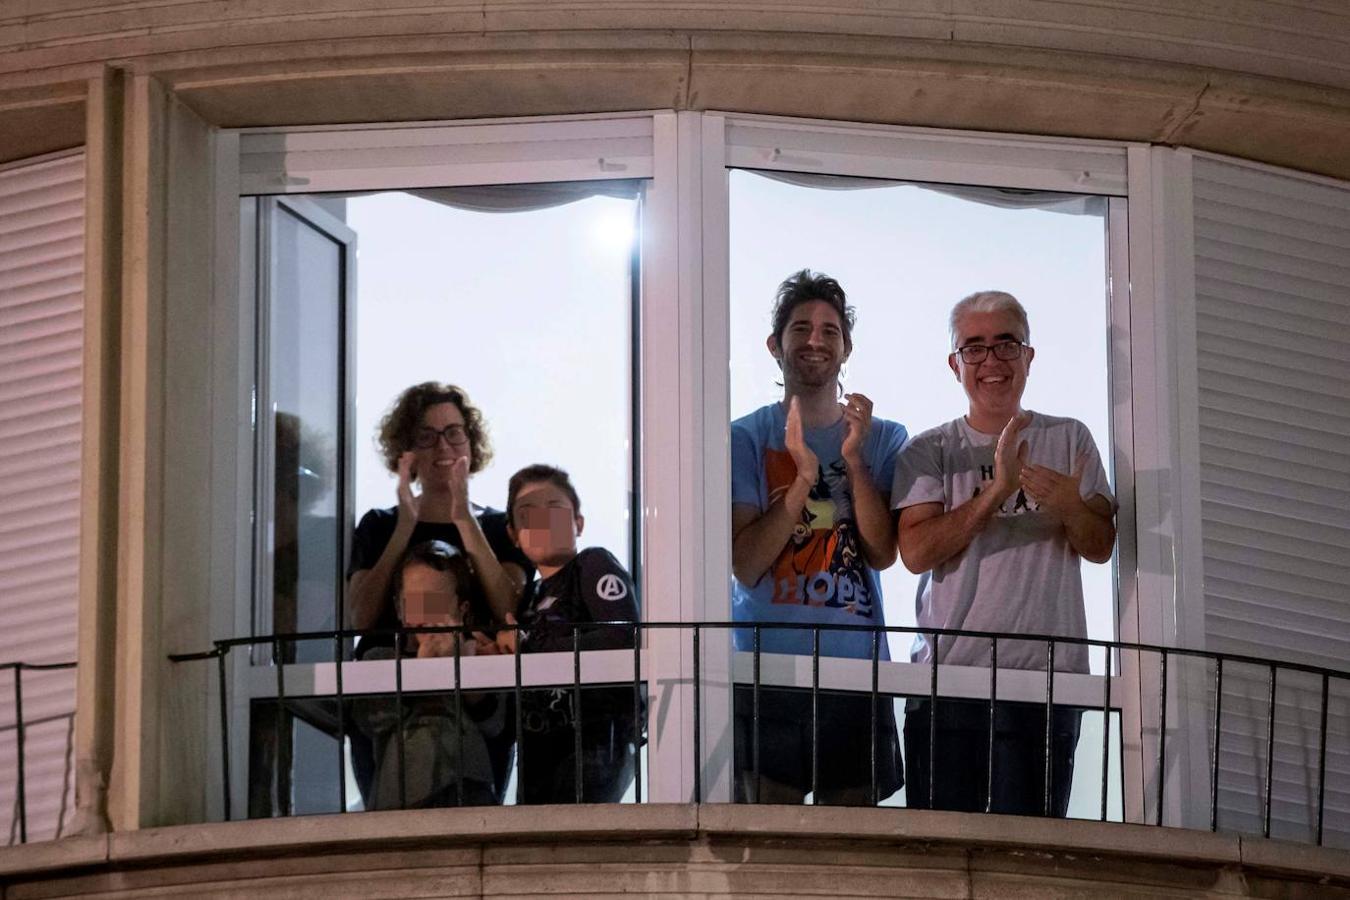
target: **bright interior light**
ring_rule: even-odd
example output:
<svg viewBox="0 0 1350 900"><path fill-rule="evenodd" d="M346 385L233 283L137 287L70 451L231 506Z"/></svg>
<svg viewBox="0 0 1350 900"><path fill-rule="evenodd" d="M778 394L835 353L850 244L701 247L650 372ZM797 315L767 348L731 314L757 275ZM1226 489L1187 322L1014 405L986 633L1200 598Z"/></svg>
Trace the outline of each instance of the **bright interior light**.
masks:
<svg viewBox="0 0 1350 900"><path fill-rule="evenodd" d="M631 211L626 209L603 213L596 218L591 229L592 238L598 246L608 250L625 250L630 247L634 236L634 224Z"/></svg>

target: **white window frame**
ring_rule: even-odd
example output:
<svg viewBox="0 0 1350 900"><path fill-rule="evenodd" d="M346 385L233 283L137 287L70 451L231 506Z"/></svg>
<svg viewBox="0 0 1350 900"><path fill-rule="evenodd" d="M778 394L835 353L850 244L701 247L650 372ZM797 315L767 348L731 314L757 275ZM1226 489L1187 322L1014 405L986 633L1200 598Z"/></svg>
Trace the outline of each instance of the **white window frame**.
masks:
<svg viewBox="0 0 1350 900"><path fill-rule="evenodd" d="M236 130L219 134L220 233L255 240L238 214L240 197L475 185L648 178L644 207L640 365L644 410L675 393L681 368L678 347L663 338L680 327L675 305L674 258L655 249L672 233L675 189L672 142L654 140L654 132L671 133L674 113L621 114L402 126L357 126ZM640 488L643 542L640 591L644 620L667 621L680 619L679 580L670 573L679 563L647 548L680 546L678 503L689 491L680 483L680 456L668 452L682 429L675 423L667 434L656 424L643 435ZM239 246L222 240L217 262L238 283L238 321L231 324L241 352L235 377L217 382L236 411L235 432L240 439L233 481L248 496L272 458L266 452L254 460L251 426L256 306L254 273L240 271ZM247 805L248 711L252 700L276 696L276 670L247 664L251 655L239 649L230 655L231 807L236 818ZM212 550L234 558L231 578L220 578L216 622L218 634L249 635L254 586L252 526L247 515L237 518L232 551ZM674 696L680 694L678 635L671 632L646 639L641 656L641 678L653 692L651 704L679 702L654 696L658 681ZM332 695L337 681L336 663L285 665L286 696ZM634 651L590 651L582 655L581 669L584 682L632 682ZM394 670L391 661L342 663L345 694L393 692ZM571 653L529 654L521 659L522 685L570 683L574 673ZM509 686L514 682L514 661L508 658L472 658L461 661L464 687ZM405 691L448 687L452 681L451 661L409 660L404 665ZM661 772L675 775L682 749L653 736L649 750L650 798L670 795L676 789L657 784ZM215 817L223 817L218 785L210 801ZM673 735L681 730L675 716L666 730Z"/></svg>
<svg viewBox="0 0 1350 900"><path fill-rule="evenodd" d="M1145 644L1205 648L1202 578L1203 549L1201 539L1194 255L1190 151L1132 144L1128 149L1129 181L1130 347L1133 378L1130 391L1135 419L1133 473L1152 472L1152 483L1135 486L1137 562L1130 570L1132 593L1121 597L1137 604L1129 619L1138 630L1132 639ZM1207 708L1205 679L1199 678L1193 663L1173 668L1167 690L1166 766L1159 772L1158 755L1160 677L1156 657L1139 665L1134 720L1124 730L1123 756L1136 772L1125 780L1137 819L1127 814L1127 821L1158 822L1196 828L1208 828L1209 773L1208 740L1204 716L1187 713ZM1158 777L1165 778L1163 809L1157 809Z"/></svg>
<svg viewBox="0 0 1350 900"><path fill-rule="evenodd" d="M236 411L219 419L218 435L238 448L216 471L213 497L237 497L254 481L249 401L253 356L251 277L238 271L239 196L602 179L649 179L643 201L640 334L641 546L640 588L644 621L725 621L731 560L729 426L728 167L744 167L1107 195L1112 328L1122 339L1110 369L1114 395L1132 399L1113 408L1113 465L1120 502L1117 592L1119 640L1176 641L1161 625L1176 620L1182 575L1162 562L1175 546L1199 546L1184 537L1186 504L1163 484L1142 488L1133 481L1136 468L1162 467L1183 479L1188 459L1175 416L1174 381L1189 377L1172 344L1177 310L1162 301L1177 273L1158 274L1183 251L1166 243L1176 225L1175 193L1167 193L1156 149L1123 143L851 124L737 114L660 111L413 125L276 128L221 131L216 138L219 291L237 311L214 325L238 351L217 376L218 408ZM644 800L687 803L695 797L693 654L687 632L668 629L647 634L640 671L649 693L651 735ZM746 673L747 660L731 655L727 632L704 632L700 665L703 800L730 799L729 757L707 738L730 728L730 682ZM216 634L247 634L252 585L251 526L238 507L220 503L217 534L234 536L211 549ZM1157 704L1137 661L1124 654L1112 684L1113 705L1124 709L1125 819L1151 822L1145 788L1156 767L1145 751L1140 710ZM231 794L236 811L246 808L247 702L275 694L275 673L241 664L248 654L235 653L230 667L233 704ZM631 650L583 653L582 680L630 682L634 671ZM392 691L392 663L343 663L344 690L349 693ZM536 654L521 660L525 685L572 680L572 654ZM287 695L332 692L334 663L286 666ZM943 666L938 677L943 695L985 696L988 669ZM820 686L870 687L870 661L823 659ZM928 666L889 662L880 683L885 692L927 694ZM465 687L512 684L515 665L508 659L465 660ZM1057 700L1100 705L1102 677L1060 673L1054 686ZM810 658L765 656L765 683L811 685ZM999 697L1042 699L1044 674L1000 670ZM435 661L408 661L404 688L448 683ZM1167 540L1139 546L1137 534L1167 533ZM219 790L208 800L219 818Z"/></svg>

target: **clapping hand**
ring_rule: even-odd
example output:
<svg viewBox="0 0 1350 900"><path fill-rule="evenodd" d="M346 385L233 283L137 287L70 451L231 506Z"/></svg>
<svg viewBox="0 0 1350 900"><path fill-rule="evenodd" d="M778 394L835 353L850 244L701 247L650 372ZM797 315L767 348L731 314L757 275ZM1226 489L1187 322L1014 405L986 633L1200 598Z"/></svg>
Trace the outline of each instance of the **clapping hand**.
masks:
<svg viewBox="0 0 1350 900"><path fill-rule="evenodd" d="M415 635L417 642L416 657L420 659L428 658L449 657L454 656L456 642L460 641L460 635L452 632L436 632L434 633L420 633ZM461 645L461 655L472 655L473 647L471 643L466 647Z"/></svg>
<svg viewBox="0 0 1350 900"><path fill-rule="evenodd" d="M841 446L841 456L847 461L857 461L865 439L870 430L872 420L873 402L861 393L844 394L844 403L840 404L847 424L847 431Z"/></svg>
<svg viewBox="0 0 1350 900"><path fill-rule="evenodd" d="M790 399L786 421L784 441L786 449L796 465L798 478L804 480L809 486L814 487L819 473L819 462L815 454L805 443L799 400L794 396Z"/></svg>
<svg viewBox="0 0 1350 900"><path fill-rule="evenodd" d="M1080 456L1070 474L1066 475L1052 468L1031 464L1023 465L1021 472L1021 483L1028 496L1042 508L1063 518L1082 502L1080 490L1087 460Z"/></svg>
<svg viewBox="0 0 1350 900"><path fill-rule="evenodd" d="M464 522L473 517L469 497L468 481L469 469L469 457L458 457L452 464L450 470L451 520L457 523Z"/></svg>
<svg viewBox="0 0 1350 900"><path fill-rule="evenodd" d="M412 484L414 455L413 451L406 451L399 455L397 470L398 477L397 494L399 520L405 520L410 524L415 524L418 520L420 512L420 497L414 494Z"/></svg>
<svg viewBox="0 0 1350 900"><path fill-rule="evenodd" d="M517 652L519 640L519 629L513 628L498 630L494 644L495 652L502 654L513 654ZM518 622L515 616L508 612L505 617L507 625L517 626Z"/></svg>
<svg viewBox="0 0 1350 900"><path fill-rule="evenodd" d="M1025 463L1028 451L1028 444L1020 436L1021 431L1030 423L1032 417L1030 412L1022 412L1010 419L1001 432L995 448L994 461L994 487L999 497L1008 497L1015 493L1022 484L1022 475L1026 470Z"/></svg>

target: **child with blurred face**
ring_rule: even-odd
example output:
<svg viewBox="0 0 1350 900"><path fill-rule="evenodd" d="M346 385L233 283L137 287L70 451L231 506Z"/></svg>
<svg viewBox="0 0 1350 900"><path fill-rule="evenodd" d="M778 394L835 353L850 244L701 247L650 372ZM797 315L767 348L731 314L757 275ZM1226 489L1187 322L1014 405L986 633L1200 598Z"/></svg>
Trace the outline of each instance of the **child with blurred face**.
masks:
<svg viewBox="0 0 1350 900"><path fill-rule="evenodd" d="M436 626L462 626L466 605L459 600L455 576L452 572L438 570L424 563L414 561L407 564L401 572L402 588L397 598L402 624L411 627ZM455 633L414 633L409 636L409 642L418 658L454 655L454 641L459 640L462 655L470 655L474 649L474 643Z"/></svg>
<svg viewBox="0 0 1350 900"><path fill-rule="evenodd" d="M512 521L509 527L522 551L538 569L541 577L548 578L577 555L577 540L584 527L584 519L576 508L577 503L564 488L553 481L524 482L515 496Z"/></svg>
<svg viewBox="0 0 1350 900"><path fill-rule="evenodd" d="M407 627L462 627L467 617L472 617L474 607L484 605L482 588L467 557L445 542L430 540L411 549L396 576L396 604L401 623ZM459 643L461 656L497 652L494 644L478 633L439 632L409 634L408 639L410 648L418 658L455 656L455 643Z"/></svg>
<svg viewBox="0 0 1350 900"><path fill-rule="evenodd" d="M509 482L507 509L509 534L541 576L527 585L519 607L519 629L514 646L518 653L627 648L633 647L634 629L617 625L574 628L578 624L602 622L637 622L638 610L632 579L612 554L599 546L577 550L577 541L584 528L579 497L566 472L551 466L534 465L517 472ZM632 780L635 745L641 739L641 727L634 717L635 699L630 688L585 688L578 717L571 689L531 689L522 698L522 754L532 762L524 768L523 798L526 803L574 802L576 798L576 729L581 731L582 767L582 798L584 802L618 802Z"/></svg>
<svg viewBox="0 0 1350 900"><path fill-rule="evenodd" d="M494 804L501 801L499 785L506 784L491 748L497 743L510 740L508 706L497 693L465 691L455 703L443 693L406 698L400 710L381 698L360 699L353 706L359 729L371 741L374 769L366 800L368 809L382 809ZM488 600L468 556L446 542L432 540L411 547L394 573L395 608L403 627L458 627L485 619ZM479 634L451 631L408 634L405 653L423 659L497 652L495 644ZM366 659L389 659L395 654L393 646L375 646ZM402 771L398 743L401 734L406 771Z"/></svg>

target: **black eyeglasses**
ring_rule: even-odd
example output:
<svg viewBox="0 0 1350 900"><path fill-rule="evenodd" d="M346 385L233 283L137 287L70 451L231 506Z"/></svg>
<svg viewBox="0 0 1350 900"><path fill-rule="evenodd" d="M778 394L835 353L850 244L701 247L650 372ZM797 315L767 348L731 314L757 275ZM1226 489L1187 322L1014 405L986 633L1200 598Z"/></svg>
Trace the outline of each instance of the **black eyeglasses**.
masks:
<svg viewBox="0 0 1350 900"><path fill-rule="evenodd" d="M418 449L428 449L433 447L437 444L438 438L443 438L449 446L462 446L468 442L468 435L464 426L459 424L451 424L440 430L424 427L417 430L414 437L414 446Z"/></svg>
<svg viewBox="0 0 1350 900"><path fill-rule="evenodd" d="M964 346L955 351L966 364L977 364L985 361L991 349L996 359L1004 361L1012 361L1021 357L1026 346L1022 341L1011 340L989 345L973 344Z"/></svg>

